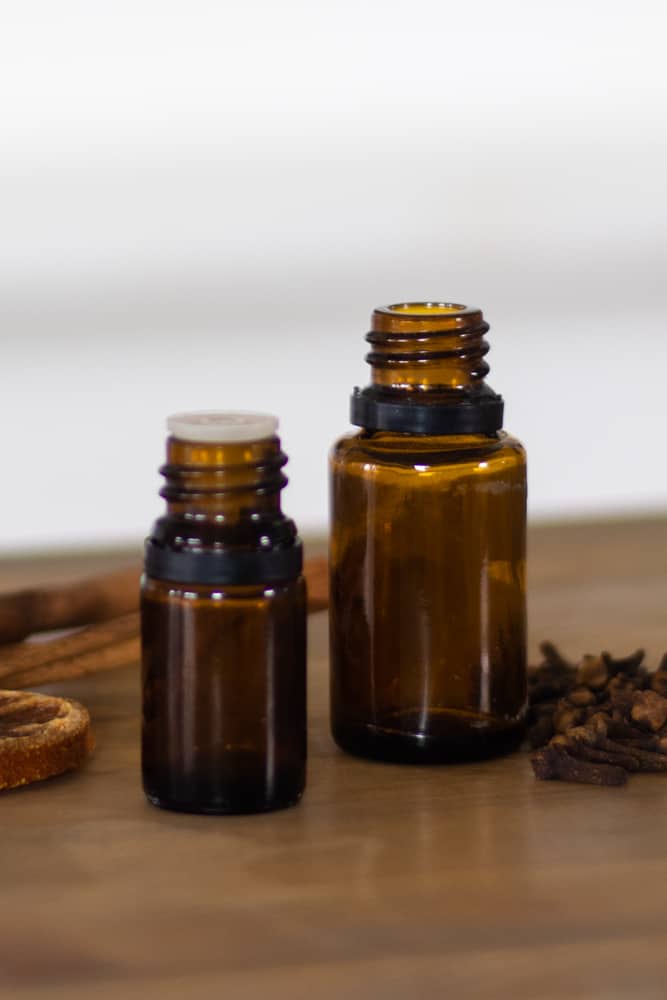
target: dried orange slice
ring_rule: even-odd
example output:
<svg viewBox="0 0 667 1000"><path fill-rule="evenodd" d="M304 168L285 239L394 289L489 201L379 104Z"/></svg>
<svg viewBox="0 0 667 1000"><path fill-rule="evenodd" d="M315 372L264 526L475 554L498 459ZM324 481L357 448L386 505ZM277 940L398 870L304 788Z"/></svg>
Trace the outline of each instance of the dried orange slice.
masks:
<svg viewBox="0 0 667 1000"><path fill-rule="evenodd" d="M56 697L23 691L0 691L0 789L9 789L48 778L80 766L94 747L88 711L79 703Z"/></svg>

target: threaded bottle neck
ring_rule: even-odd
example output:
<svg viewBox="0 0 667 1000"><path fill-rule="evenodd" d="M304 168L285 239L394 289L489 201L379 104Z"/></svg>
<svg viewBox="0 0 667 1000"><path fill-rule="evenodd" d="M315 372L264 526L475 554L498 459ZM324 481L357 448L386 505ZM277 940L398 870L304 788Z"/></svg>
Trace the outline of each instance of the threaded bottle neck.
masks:
<svg viewBox="0 0 667 1000"><path fill-rule="evenodd" d="M145 547L145 570L147 577L184 584L221 585L270 585L296 579L302 570L302 548L294 522L281 513L280 493L287 482L282 470L287 460L276 435L277 419L271 415L241 411L202 411L172 415L167 422L171 435L167 441L167 463L160 469L166 481L160 495L167 501L167 512L155 522Z"/></svg>
<svg viewBox="0 0 667 1000"><path fill-rule="evenodd" d="M168 513L187 520L212 521L231 524L247 519L256 519L280 512L280 493L288 480L281 470L287 461L287 456L281 451L279 438L275 437L261 441L228 443L184 441L171 436L167 442L167 462L160 470L166 481L159 494L167 501Z"/></svg>
<svg viewBox="0 0 667 1000"><path fill-rule="evenodd" d="M482 383L490 369L484 358L490 348L484 337L489 328L479 309L444 303L408 303L378 308L373 312L371 329L366 338L372 348L366 358L371 367L372 384L401 392L461 391Z"/></svg>
<svg viewBox="0 0 667 1000"><path fill-rule="evenodd" d="M372 328L366 338L371 347L366 359L371 367L371 384L362 390L354 390L351 403L351 422L370 431L389 431L421 435L494 434L502 427L503 399L484 383L490 368L484 359L490 347L484 337L489 328L480 309L450 303L422 302L398 304L377 308L372 315Z"/></svg>

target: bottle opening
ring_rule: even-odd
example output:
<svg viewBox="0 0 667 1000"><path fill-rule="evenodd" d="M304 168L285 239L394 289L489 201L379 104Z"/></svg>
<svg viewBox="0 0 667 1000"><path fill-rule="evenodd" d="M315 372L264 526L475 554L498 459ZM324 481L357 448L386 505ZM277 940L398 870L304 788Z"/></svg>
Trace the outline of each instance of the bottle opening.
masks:
<svg viewBox="0 0 667 1000"><path fill-rule="evenodd" d="M383 311L405 315L418 315L422 316L429 315L447 315L455 313L467 312L469 308L464 305L451 303L435 302L411 302L409 303L400 303L387 306Z"/></svg>

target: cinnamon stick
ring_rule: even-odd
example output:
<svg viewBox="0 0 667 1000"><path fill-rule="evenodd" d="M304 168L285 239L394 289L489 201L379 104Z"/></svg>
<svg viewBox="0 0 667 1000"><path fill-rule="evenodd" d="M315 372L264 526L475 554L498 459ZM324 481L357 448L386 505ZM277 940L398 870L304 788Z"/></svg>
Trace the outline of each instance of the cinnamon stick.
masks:
<svg viewBox="0 0 667 1000"><path fill-rule="evenodd" d="M138 661L140 654L139 634L140 630L140 616L137 610L103 622L99 622L63 637L42 642L19 642L0 647L0 688L17 689L61 681L125 666ZM312 613L328 606L328 579L327 562L325 558L306 559L304 569L308 590L308 612Z"/></svg>
<svg viewBox="0 0 667 1000"><path fill-rule="evenodd" d="M54 664L58 664L60 676L76 676L89 671L85 670L69 674L69 665L76 661L83 662L82 658L89 657L92 665L97 658L102 659L104 650L130 640L136 642L140 628L139 612L135 611L107 622L91 625L77 632L49 641L11 644L0 648L0 686L10 688L15 684L20 688L22 679L27 675L31 680L35 676L49 676Z"/></svg>
<svg viewBox="0 0 667 1000"><path fill-rule="evenodd" d="M138 634L130 638L121 639L98 648L70 656L64 659L56 659L46 663L3 678L3 687L12 690L26 689L128 666L140 660L140 640Z"/></svg>
<svg viewBox="0 0 667 1000"><path fill-rule="evenodd" d="M83 626L117 617L138 608L140 569L137 565L120 570L62 585L33 588L0 595L0 643L16 642L32 634L44 631Z"/></svg>
<svg viewBox="0 0 667 1000"><path fill-rule="evenodd" d="M329 580L328 561L326 557L314 557L304 560L304 574L307 586L308 606L308 613L313 613L328 608L329 604Z"/></svg>

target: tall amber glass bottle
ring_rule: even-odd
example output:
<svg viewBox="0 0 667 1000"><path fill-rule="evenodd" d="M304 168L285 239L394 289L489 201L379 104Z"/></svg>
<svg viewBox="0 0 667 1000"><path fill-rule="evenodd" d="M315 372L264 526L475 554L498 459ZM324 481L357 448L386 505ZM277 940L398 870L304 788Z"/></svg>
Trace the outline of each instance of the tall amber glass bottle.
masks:
<svg viewBox="0 0 667 1000"><path fill-rule="evenodd" d="M157 521L147 542L142 594L143 722L142 755L144 790L153 804L177 810L210 813L256 812L280 808L297 802L304 788L306 759L305 584L301 574L302 552L294 523L281 513L280 492L287 481L281 470L287 460L275 435L276 419L256 414L214 413L170 417L166 465L160 470L167 481L160 494L167 500L167 513Z"/></svg>
<svg viewBox="0 0 667 1000"><path fill-rule="evenodd" d="M526 702L524 565L525 561L526 463L523 445L502 430L503 400L485 384L488 325L478 309L447 303L408 303L375 309L369 335L372 384L352 396L352 422L363 429L338 441L331 454L331 708L333 737L346 751L386 760L426 762L472 759L504 752L518 745L522 732Z"/></svg>

